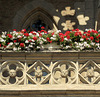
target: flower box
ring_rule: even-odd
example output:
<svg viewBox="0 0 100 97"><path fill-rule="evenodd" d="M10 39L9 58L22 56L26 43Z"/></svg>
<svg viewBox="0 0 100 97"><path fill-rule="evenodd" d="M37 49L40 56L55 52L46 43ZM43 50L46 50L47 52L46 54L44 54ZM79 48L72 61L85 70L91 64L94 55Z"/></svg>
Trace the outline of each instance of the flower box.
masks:
<svg viewBox="0 0 100 97"><path fill-rule="evenodd" d="M55 42L48 44L43 44L42 47L43 50L51 50L49 51L56 50L60 50L61 49L60 45L59 45Z"/></svg>

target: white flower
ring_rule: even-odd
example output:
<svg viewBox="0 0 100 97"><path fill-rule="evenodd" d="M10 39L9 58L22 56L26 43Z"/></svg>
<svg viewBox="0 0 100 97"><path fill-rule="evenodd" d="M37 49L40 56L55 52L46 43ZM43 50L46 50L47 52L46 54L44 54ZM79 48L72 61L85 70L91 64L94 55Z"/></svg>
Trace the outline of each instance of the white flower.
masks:
<svg viewBox="0 0 100 97"><path fill-rule="evenodd" d="M70 48L70 46L66 46L66 49Z"/></svg>
<svg viewBox="0 0 100 97"><path fill-rule="evenodd" d="M10 41L9 46L12 46L13 44L13 42L11 42Z"/></svg>
<svg viewBox="0 0 100 97"><path fill-rule="evenodd" d="M64 40L68 41L67 37L66 39L65 37Z"/></svg>
<svg viewBox="0 0 100 97"><path fill-rule="evenodd" d="M30 45L28 46L32 48L34 46Z"/></svg>
<svg viewBox="0 0 100 97"><path fill-rule="evenodd" d="M0 36L3 38L6 38L6 36L4 35Z"/></svg>
<svg viewBox="0 0 100 97"><path fill-rule="evenodd" d="M97 44L95 45L99 47L100 45L99 43L95 43Z"/></svg>
<svg viewBox="0 0 100 97"><path fill-rule="evenodd" d="M5 42L5 40L3 39L0 40L1 42Z"/></svg>
<svg viewBox="0 0 100 97"><path fill-rule="evenodd" d="M81 50L85 49L83 48L85 47L80 47Z"/></svg>
<svg viewBox="0 0 100 97"><path fill-rule="evenodd" d="M56 38L56 35L53 35L54 38Z"/></svg>
<svg viewBox="0 0 100 97"><path fill-rule="evenodd" d="M37 45L37 49L40 49L39 45L38 47Z"/></svg>
<svg viewBox="0 0 100 97"><path fill-rule="evenodd" d="M40 41L40 44L43 44L43 41Z"/></svg>
<svg viewBox="0 0 100 97"><path fill-rule="evenodd" d="M36 33L36 36L39 36L39 33Z"/></svg>
<svg viewBox="0 0 100 97"><path fill-rule="evenodd" d="M27 41L26 39L25 43L29 43L28 39Z"/></svg>
<svg viewBox="0 0 100 97"><path fill-rule="evenodd" d="M80 48L80 46L76 46L76 48Z"/></svg>
<svg viewBox="0 0 100 97"><path fill-rule="evenodd" d="M15 51L17 51L17 48L15 47L12 49Z"/></svg>
<svg viewBox="0 0 100 97"><path fill-rule="evenodd" d="M34 45L36 44L32 42L29 44Z"/></svg>
<svg viewBox="0 0 100 97"><path fill-rule="evenodd" d="M85 39L81 38L80 41L83 41Z"/></svg>
<svg viewBox="0 0 100 97"><path fill-rule="evenodd" d="M96 44L93 42L89 43L94 46Z"/></svg>
<svg viewBox="0 0 100 97"><path fill-rule="evenodd" d="M7 34L6 30L5 32L2 32L2 35L6 35Z"/></svg>
<svg viewBox="0 0 100 97"><path fill-rule="evenodd" d="M18 50L21 50L20 46L19 48L18 46Z"/></svg>
<svg viewBox="0 0 100 97"><path fill-rule="evenodd" d="M20 44L16 42L17 43L13 43L16 45Z"/></svg>
<svg viewBox="0 0 100 97"><path fill-rule="evenodd" d="M19 38L22 36L20 35L16 36Z"/></svg>
<svg viewBox="0 0 100 97"><path fill-rule="evenodd" d="M31 36L33 36L33 34L31 33L28 34Z"/></svg>
<svg viewBox="0 0 100 97"><path fill-rule="evenodd" d="M73 42L77 45L79 44L77 42Z"/></svg>

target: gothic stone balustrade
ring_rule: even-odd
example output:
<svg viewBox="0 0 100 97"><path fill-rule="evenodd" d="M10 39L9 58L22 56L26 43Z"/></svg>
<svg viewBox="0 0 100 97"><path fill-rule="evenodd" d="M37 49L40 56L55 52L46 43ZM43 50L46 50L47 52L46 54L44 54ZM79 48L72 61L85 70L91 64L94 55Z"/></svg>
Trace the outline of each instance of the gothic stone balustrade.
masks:
<svg viewBox="0 0 100 97"><path fill-rule="evenodd" d="M83 93L86 97L90 93L96 97L99 95L100 95L100 52L70 52L62 51L58 52L55 51L51 52L1 52L0 55L0 93L1 95L5 93L6 94L13 95L21 95L21 96L29 93L29 95L32 94L36 94L41 95L39 94L50 95L54 94L57 95L70 95L67 97L77 97L74 95L83 95ZM26 97L30 97L32 96L28 96ZM12 93L10 92L13 91ZM26 92L29 91L31 92ZM73 94L74 96L71 95Z"/></svg>

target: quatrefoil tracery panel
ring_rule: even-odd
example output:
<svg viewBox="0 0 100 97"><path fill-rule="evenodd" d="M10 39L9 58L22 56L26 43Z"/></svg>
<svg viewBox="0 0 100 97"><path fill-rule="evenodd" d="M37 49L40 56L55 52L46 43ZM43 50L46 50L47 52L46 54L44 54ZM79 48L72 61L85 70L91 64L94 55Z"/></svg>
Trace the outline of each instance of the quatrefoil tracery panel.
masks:
<svg viewBox="0 0 100 97"><path fill-rule="evenodd" d="M1 75L0 73L1 77L1 80L0 78L1 82L1 83L6 84L23 84L24 82L24 75L23 77L24 73L24 66L21 62L13 61L7 61L3 63L2 62L1 69Z"/></svg>
<svg viewBox="0 0 100 97"><path fill-rule="evenodd" d="M44 64L40 61L38 61L36 62L28 68L27 73L27 77L29 81L33 84L44 84L48 82L50 78L51 73L50 72L49 68Z"/></svg>
<svg viewBox="0 0 100 97"><path fill-rule="evenodd" d="M76 79L76 66L74 65L77 65L73 62L69 61L67 62L57 62L53 64L54 66L52 71L54 80L54 83L59 84L71 83L75 83Z"/></svg>
<svg viewBox="0 0 100 97"><path fill-rule="evenodd" d="M89 61L87 62L79 69L79 73L80 83L87 84L96 84L100 83L100 66L93 61Z"/></svg>

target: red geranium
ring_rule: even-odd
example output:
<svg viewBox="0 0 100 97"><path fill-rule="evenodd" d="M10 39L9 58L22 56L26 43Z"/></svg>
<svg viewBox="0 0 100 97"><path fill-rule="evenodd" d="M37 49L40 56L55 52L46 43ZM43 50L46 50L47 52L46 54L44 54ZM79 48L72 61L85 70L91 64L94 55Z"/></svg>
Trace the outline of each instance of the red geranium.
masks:
<svg viewBox="0 0 100 97"><path fill-rule="evenodd" d="M61 40L60 38L60 42L63 42L64 40L64 36L60 36Z"/></svg>
<svg viewBox="0 0 100 97"><path fill-rule="evenodd" d="M33 37L33 40L37 40L37 37Z"/></svg>
<svg viewBox="0 0 100 97"><path fill-rule="evenodd" d="M24 43L20 43L20 47L24 47Z"/></svg>
<svg viewBox="0 0 100 97"><path fill-rule="evenodd" d="M22 29L21 31L22 33L26 32L26 29Z"/></svg>
<svg viewBox="0 0 100 97"><path fill-rule="evenodd" d="M11 34L7 34L8 37L11 38L12 38L12 35Z"/></svg>
<svg viewBox="0 0 100 97"><path fill-rule="evenodd" d="M52 39L51 41L49 37L46 38L48 42L52 43Z"/></svg>
<svg viewBox="0 0 100 97"><path fill-rule="evenodd" d="M46 41L50 41L50 38L49 37L45 38L48 40Z"/></svg>
<svg viewBox="0 0 100 97"><path fill-rule="evenodd" d="M29 33L24 33L24 36L28 37L29 35Z"/></svg>
<svg viewBox="0 0 100 97"><path fill-rule="evenodd" d="M22 39L18 39L19 43L21 40Z"/></svg>
<svg viewBox="0 0 100 97"><path fill-rule="evenodd" d="M83 35L82 38L85 39L87 37Z"/></svg>
<svg viewBox="0 0 100 97"><path fill-rule="evenodd" d="M14 40L14 43L18 42L16 41L18 40Z"/></svg>
<svg viewBox="0 0 100 97"><path fill-rule="evenodd" d="M70 36L68 34L67 39L70 39Z"/></svg>
<svg viewBox="0 0 100 97"><path fill-rule="evenodd" d="M69 31L65 31L67 32L63 35L66 36L68 35L72 32Z"/></svg>
<svg viewBox="0 0 100 97"><path fill-rule="evenodd" d="M92 36L89 38L92 40L94 40L94 37Z"/></svg>
<svg viewBox="0 0 100 97"><path fill-rule="evenodd" d="M42 26L41 29L45 29L46 28Z"/></svg>
<svg viewBox="0 0 100 97"><path fill-rule="evenodd" d="M36 35L36 32L32 31L29 33L33 33L31 34Z"/></svg>
<svg viewBox="0 0 100 97"><path fill-rule="evenodd" d="M13 29L13 31L16 31L16 29Z"/></svg>
<svg viewBox="0 0 100 97"><path fill-rule="evenodd" d="M63 33L59 33L59 36L64 36L64 34Z"/></svg>

